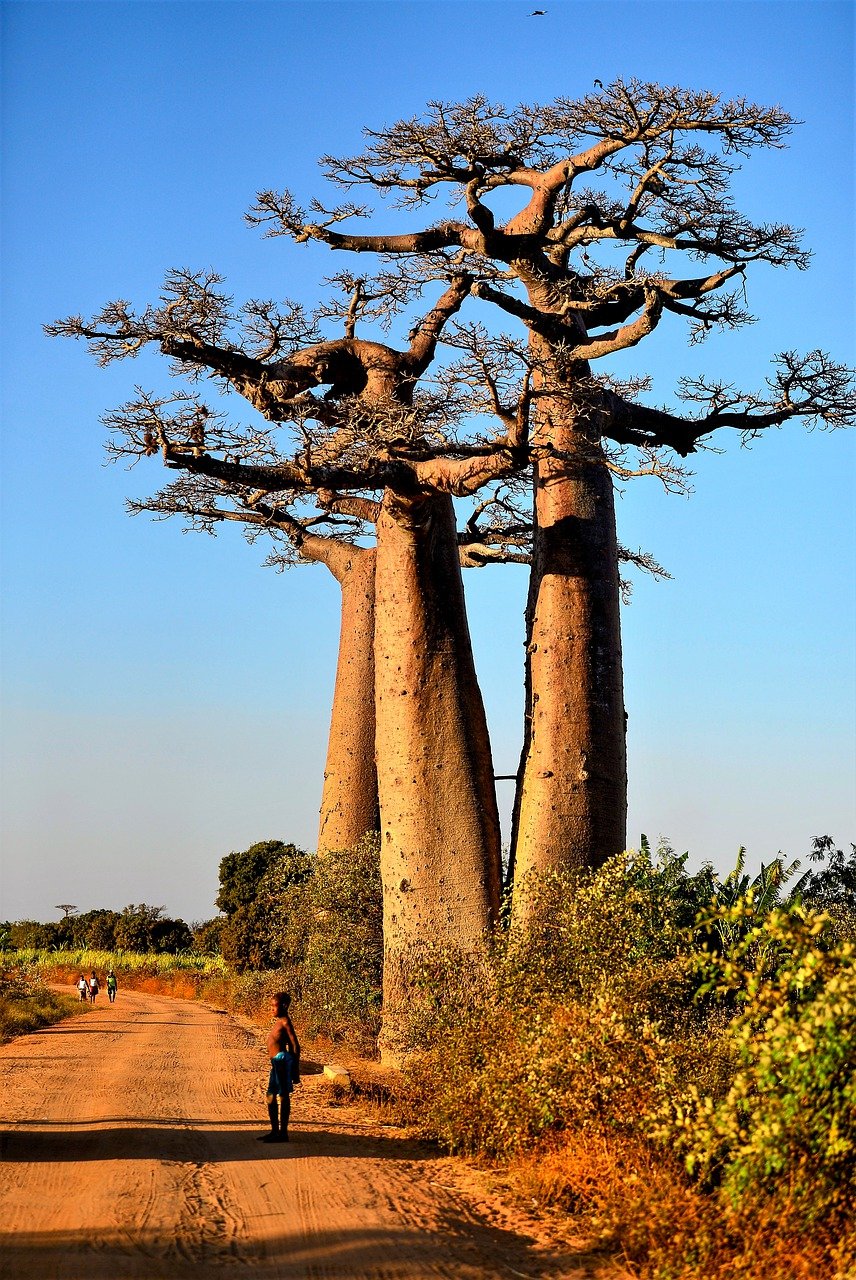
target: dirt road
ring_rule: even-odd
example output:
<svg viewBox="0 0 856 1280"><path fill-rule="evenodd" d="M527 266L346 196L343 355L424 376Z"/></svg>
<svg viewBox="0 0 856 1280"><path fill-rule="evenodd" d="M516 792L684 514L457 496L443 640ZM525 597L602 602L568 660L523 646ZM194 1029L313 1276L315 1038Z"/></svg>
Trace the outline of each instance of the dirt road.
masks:
<svg viewBox="0 0 856 1280"><path fill-rule="evenodd" d="M255 1141L264 1130L266 1065L261 1039L224 1013L194 1003L122 991L116 1004L101 1003L87 1014L0 1047L3 1125L0 1176L0 1247L9 1280L304 1280L419 1280L440 1277L480 1280L518 1276L566 1278L589 1275L580 1257L552 1250L525 1219L471 1189L449 1162L355 1108L331 1107L319 1075L310 1074L295 1095L291 1144L271 1146Z"/></svg>

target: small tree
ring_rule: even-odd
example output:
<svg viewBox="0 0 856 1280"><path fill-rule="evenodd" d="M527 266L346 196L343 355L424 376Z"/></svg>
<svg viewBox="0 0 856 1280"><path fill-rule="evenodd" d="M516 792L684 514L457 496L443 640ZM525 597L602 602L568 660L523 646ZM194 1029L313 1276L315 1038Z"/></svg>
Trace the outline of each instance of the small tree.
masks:
<svg viewBox="0 0 856 1280"><path fill-rule="evenodd" d="M125 908L115 921L115 945L117 949L136 952L162 952L173 953L188 948L192 941L192 935L189 928L183 920L166 917L162 906L152 906L142 903L137 905L131 904Z"/></svg>
<svg viewBox="0 0 856 1280"><path fill-rule="evenodd" d="M220 890L216 902L226 917L219 931L219 949L227 963L239 971L247 969L270 969L280 967L282 962L282 948L275 922L278 898L292 886L300 886L312 873L313 860L293 845L285 845L280 840L256 843L245 852L228 854L220 863Z"/></svg>
<svg viewBox="0 0 856 1280"><path fill-rule="evenodd" d="M223 917L215 917L207 921L192 924L192 950L201 955L221 955L221 936L224 923Z"/></svg>
<svg viewBox="0 0 856 1280"><path fill-rule="evenodd" d="M269 840L256 843L243 852L231 852L221 860L219 867L219 879L220 887L216 900L217 907L228 917L234 916L240 908L251 906L256 898L260 882L273 865L282 862L289 864L300 864L303 854L296 846L277 840Z"/></svg>

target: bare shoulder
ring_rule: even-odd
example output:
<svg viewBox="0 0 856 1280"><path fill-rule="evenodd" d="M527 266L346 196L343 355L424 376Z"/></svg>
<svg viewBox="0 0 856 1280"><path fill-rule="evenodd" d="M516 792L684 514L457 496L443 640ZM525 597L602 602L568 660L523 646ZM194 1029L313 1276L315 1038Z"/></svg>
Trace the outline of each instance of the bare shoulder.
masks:
<svg viewBox="0 0 856 1280"><path fill-rule="evenodd" d="M292 1049L295 1053L299 1051L299 1044L293 1022L288 1014L282 1020L283 1029L288 1041L288 1047Z"/></svg>

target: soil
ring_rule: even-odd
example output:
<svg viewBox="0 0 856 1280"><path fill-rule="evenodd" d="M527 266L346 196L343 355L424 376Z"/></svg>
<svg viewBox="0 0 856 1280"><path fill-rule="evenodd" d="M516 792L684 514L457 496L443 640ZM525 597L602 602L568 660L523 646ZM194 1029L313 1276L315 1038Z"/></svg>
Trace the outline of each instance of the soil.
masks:
<svg viewBox="0 0 856 1280"><path fill-rule="evenodd" d="M335 1105L317 1063L304 1062L305 1081L294 1094L290 1143L270 1145L255 1141L265 1129L266 1058L261 1033L208 1005L122 990L112 1006L102 993L94 1009L0 1047L4 1125L0 1143L0 1238L5 1274L18 1280L123 1280L419 1280L438 1277L475 1280L520 1276L551 1280L578 1280L595 1274L595 1260L556 1237L542 1220L501 1202L479 1173L384 1124L367 1105Z"/></svg>

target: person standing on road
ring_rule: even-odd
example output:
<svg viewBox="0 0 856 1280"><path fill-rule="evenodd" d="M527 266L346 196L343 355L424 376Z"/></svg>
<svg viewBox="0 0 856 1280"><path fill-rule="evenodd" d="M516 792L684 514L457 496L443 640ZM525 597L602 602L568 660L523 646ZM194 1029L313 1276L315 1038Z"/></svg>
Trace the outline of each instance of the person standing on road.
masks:
<svg viewBox="0 0 856 1280"><path fill-rule="evenodd" d="M81 974L76 985L79 992L79 997L81 1002L86 1002L89 997L89 985L85 976Z"/></svg>
<svg viewBox="0 0 856 1280"><path fill-rule="evenodd" d="M266 1142L289 1142L288 1127L290 1116L290 1096L295 1085L300 1083L300 1045L289 1012L291 998L288 993L280 992L272 996L271 1011L274 1023L267 1037L267 1047L270 1060L270 1071L266 1098L271 1127L270 1132L260 1136L259 1140Z"/></svg>
<svg viewBox="0 0 856 1280"><path fill-rule="evenodd" d="M106 983L109 1002L112 1003L115 1001L118 983L114 971L111 967L108 971Z"/></svg>
<svg viewBox="0 0 856 1280"><path fill-rule="evenodd" d="M89 991L91 1003L94 1005L95 1001L100 989L96 974L93 970L89 983Z"/></svg>

